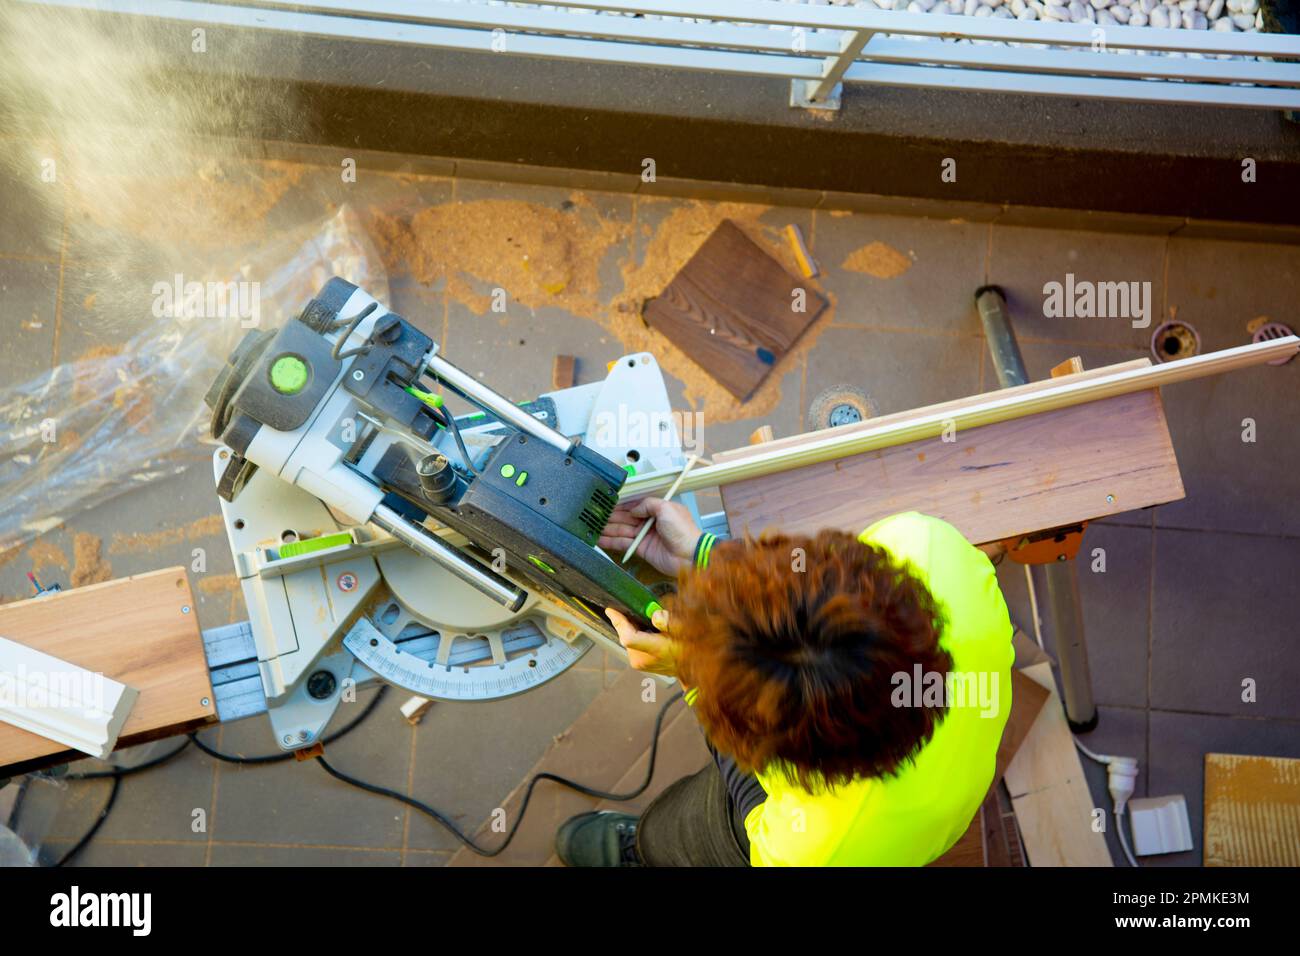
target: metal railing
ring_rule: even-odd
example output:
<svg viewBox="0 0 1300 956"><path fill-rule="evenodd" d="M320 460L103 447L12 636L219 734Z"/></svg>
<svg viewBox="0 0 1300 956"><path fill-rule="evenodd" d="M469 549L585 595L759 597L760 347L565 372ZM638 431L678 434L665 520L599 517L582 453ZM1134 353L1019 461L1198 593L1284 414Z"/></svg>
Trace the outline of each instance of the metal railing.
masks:
<svg viewBox="0 0 1300 956"><path fill-rule="evenodd" d="M551 3L494 5L443 0L301 0L291 3L272 0L26 0L50 5L135 14L199 25L228 26L432 48L791 79L791 105L836 108L841 85L887 85L1150 102L1300 110L1300 36L1003 19L750 0L624 0L614 3L555 0Z"/></svg>

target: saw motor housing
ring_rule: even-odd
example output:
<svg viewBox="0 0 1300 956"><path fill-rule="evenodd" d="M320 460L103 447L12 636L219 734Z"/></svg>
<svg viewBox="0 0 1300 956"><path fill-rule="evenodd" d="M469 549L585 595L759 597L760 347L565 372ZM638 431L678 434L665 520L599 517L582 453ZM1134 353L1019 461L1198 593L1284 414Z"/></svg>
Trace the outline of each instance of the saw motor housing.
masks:
<svg viewBox="0 0 1300 956"><path fill-rule="evenodd" d="M645 625L654 606L654 593L594 547L628 475L622 466L559 433L442 359L430 337L353 285L335 277L300 314L276 332L249 332L208 392L215 437L234 451L219 484L219 495L232 502L256 467L268 469L363 523L370 520L423 551L432 537L422 523L427 517L464 535L474 550L462 549L455 569L507 607L522 605L522 592L499 573L505 569L585 615L594 626L609 629L600 609L611 606ZM455 437L461 427L446 406L427 401L432 380L483 410L474 420L478 433L495 439L480 463L468 460Z"/></svg>

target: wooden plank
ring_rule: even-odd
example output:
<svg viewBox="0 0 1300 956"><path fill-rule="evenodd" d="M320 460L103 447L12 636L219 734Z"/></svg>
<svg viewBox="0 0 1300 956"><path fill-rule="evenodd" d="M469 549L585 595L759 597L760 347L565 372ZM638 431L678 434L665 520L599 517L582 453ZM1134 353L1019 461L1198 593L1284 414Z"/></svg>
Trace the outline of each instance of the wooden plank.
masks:
<svg viewBox="0 0 1300 956"><path fill-rule="evenodd" d="M825 527L857 533L877 519L912 509L947 520L973 542L979 544L1178 500L1185 495L1159 393L1149 390L959 432L953 442L932 438L722 486L721 496L733 537L776 529L793 534L811 534Z"/></svg>
<svg viewBox="0 0 1300 956"><path fill-rule="evenodd" d="M175 567L0 606L0 635L136 688L140 692L118 738L118 748L182 733L217 720L194 599L183 567ZM57 743L13 727L0 725L0 768L22 770L83 757Z"/></svg>
<svg viewBox="0 0 1300 956"><path fill-rule="evenodd" d="M1300 867L1300 759L1208 753L1205 757L1204 814L1204 866L1249 866Z"/></svg>
<svg viewBox="0 0 1300 956"><path fill-rule="evenodd" d="M1004 776L1023 838L1024 850L1031 866L1113 866L1103 833L1092 830L1094 805L1054 681L1049 663L1044 662L1025 669L1023 674L1048 690L1049 696L1019 750L1008 766ZM1113 825L1109 814L1106 825Z"/></svg>
<svg viewBox="0 0 1300 956"><path fill-rule="evenodd" d="M1002 398L1024 397L1064 384L1087 381L1112 373L1147 368L1152 365L1150 359L1142 358L1052 379L1044 380L978 394L876 417L818 432L789 436L773 441L761 449L743 447L719 452L714 455L714 462L725 462L751 457L760 451L765 452L794 448L804 444L814 435L847 435L908 422L920 416L935 413L955 413L995 396Z"/></svg>
<svg viewBox="0 0 1300 956"><path fill-rule="evenodd" d="M995 772L992 788L996 788L1001 781L1007 768L1025 740L1050 696L1047 689L1020 671L1014 669L1011 673L1012 693L1012 706L996 755Z"/></svg>
<svg viewBox="0 0 1300 956"><path fill-rule="evenodd" d="M749 399L775 365L825 309L826 300L802 280L792 276L731 221L724 219L659 296L646 303L642 314L648 325L666 336L742 402ZM803 297L804 311L794 309L797 294Z"/></svg>
<svg viewBox="0 0 1300 956"><path fill-rule="evenodd" d="M804 434L788 448L783 442L698 470L682 488L683 492L718 486L917 441L1068 408L1293 357L1300 351L1300 336L1289 337L1237 347L1143 368L1109 367L1040 384L1038 388L1007 389L959 402L955 408L948 403L900 414L897 420L873 418L859 425ZM630 479L619 492L622 500L660 492L675 480L676 469L668 469Z"/></svg>

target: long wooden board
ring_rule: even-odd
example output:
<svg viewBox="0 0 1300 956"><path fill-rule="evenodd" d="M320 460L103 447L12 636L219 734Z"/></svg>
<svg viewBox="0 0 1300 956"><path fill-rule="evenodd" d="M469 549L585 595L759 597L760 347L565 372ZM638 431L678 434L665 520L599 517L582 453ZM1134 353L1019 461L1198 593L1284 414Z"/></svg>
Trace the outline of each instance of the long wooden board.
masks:
<svg viewBox="0 0 1300 956"><path fill-rule="evenodd" d="M185 732L217 720L194 599L183 567L174 567L0 606L0 635L120 682L140 692L117 740L119 748ZM0 776L85 756L55 742L9 725L0 725Z"/></svg>
<svg viewBox="0 0 1300 956"><path fill-rule="evenodd" d="M1004 776L1023 838L1023 846L1031 866L1089 866L1108 867L1113 865L1103 833L1093 830L1094 805L1077 751L1055 686L1050 663L1044 662L1024 669L1023 674L1049 690L1049 696L1007 769ZM1107 813L1106 826L1114 825L1114 817Z"/></svg>
<svg viewBox="0 0 1300 956"><path fill-rule="evenodd" d="M947 520L974 543L985 543L1173 501L1185 495L1159 392L1148 390L958 432L949 443L942 436L737 482L720 488L732 536L772 529L804 535L829 527L856 534L874 521L901 511L915 510Z"/></svg>
<svg viewBox="0 0 1300 956"><path fill-rule="evenodd" d="M1293 357L1300 352L1300 337L1291 336L1194 356L1151 367L1110 366L1088 373L1063 376L1045 383L989 393L866 422L854 428L835 428L803 435L790 447L763 447L696 470L680 485L682 493L736 482L937 437L954 430L965 431L1140 392ZM628 479L619 493L622 500L661 493L674 482L679 469L666 469Z"/></svg>
<svg viewBox="0 0 1300 956"><path fill-rule="evenodd" d="M748 399L772 370L774 366L825 309L826 300L802 280L792 276L730 220L723 220L660 295L646 304L642 314L647 324L666 336L742 402ZM803 308L795 309L800 295Z"/></svg>

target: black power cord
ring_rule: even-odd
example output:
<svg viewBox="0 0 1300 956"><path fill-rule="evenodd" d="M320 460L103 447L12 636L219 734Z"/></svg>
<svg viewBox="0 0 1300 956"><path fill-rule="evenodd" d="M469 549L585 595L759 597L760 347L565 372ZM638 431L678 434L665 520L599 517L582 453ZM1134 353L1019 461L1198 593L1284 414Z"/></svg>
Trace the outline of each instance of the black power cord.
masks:
<svg viewBox="0 0 1300 956"><path fill-rule="evenodd" d="M91 829L53 865L61 868L77 855L103 826L117 799L121 779L156 767L176 757L192 744L209 756L229 763L258 765L282 762L295 756L291 751L248 757L221 753L199 740L196 734L191 733L181 745L160 756L141 764L130 767L67 775L60 779L81 781L107 779L114 781L109 796ZM346 725L323 739L322 743L327 744L336 741L352 731L371 715L388 690L388 685L382 685L363 711Z"/></svg>
<svg viewBox="0 0 1300 956"><path fill-rule="evenodd" d="M645 779L633 791L623 794L602 791L550 772L538 772L529 781L515 821L500 846L485 849L456 827L447 817L431 806L393 790L366 782L340 771L320 756L314 758L330 776L365 791L396 800L423 813L441 825L472 852L485 857L495 857L504 851L513 840L522 822L536 785L543 780L549 780L587 796L618 802L630 801L645 792L653 778L663 721L672 705L684 696L680 691L666 701L657 714L654 724ZM200 740L192 732L184 743L163 755L132 767L70 775L63 778L70 780L111 779L112 786L108 797L95 822L80 840L55 863L55 867L65 866L93 839L106 821L117 800L122 778L154 768L175 758L192 744L207 755L224 762L246 765L266 765L294 759L293 751L247 757L219 752ZM343 727L322 739L323 746L335 742L361 725L374 711L389 689L385 683L361 712Z"/></svg>
<svg viewBox="0 0 1300 956"><path fill-rule="evenodd" d="M224 762L247 765L266 765L294 759L295 753L291 751L249 757L222 753L199 740L196 734L191 733L188 738L199 750L211 757ZM322 746L333 743L351 732L370 716L387 693L389 685L383 684L361 713L337 731L324 737L320 742Z"/></svg>
<svg viewBox="0 0 1300 956"><path fill-rule="evenodd" d="M53 865L57 868L64 866L76 856L93 838L107 820L109 815L115 804L121 787L121 776L112 776L112 783L109 795L95 822L80 840L71 848Z"/></svg>
<svg viewBox="0 0 1300 956"><path fill-rule="evenodd" d="M670 707L685 695L679 691L660 708L655 720L645 779L636 789L624 794L612 793L589 787L559 775L543 771L536 774L530 780L514 823L501 844L494 848L483 847L461 831L439 811L418 800L390 789L367 783L344 773L331 765L321 755L315 758L325 771L338 780L368 792L394 799L427 815L445 828L462 844L477 855L490 858L499 855L511 844L523 820L536 785L543 780L549 780L588 796L618 802L629 801L641 795L650 785L654 773L662 723Z"/></svg>

